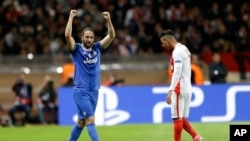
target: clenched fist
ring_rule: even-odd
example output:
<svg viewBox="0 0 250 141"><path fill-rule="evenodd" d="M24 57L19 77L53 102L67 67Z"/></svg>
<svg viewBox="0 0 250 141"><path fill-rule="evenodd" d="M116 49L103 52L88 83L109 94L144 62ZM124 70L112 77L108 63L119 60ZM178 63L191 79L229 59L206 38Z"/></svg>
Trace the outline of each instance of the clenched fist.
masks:
<svg viewBox="0 0 250 141"><path fill-rule="evenodd" d="M77 10L71 10L70 13L70 15L72 18L76 16L77 14Z"/></svg>
<svg viewBox="0 0 250 141"><path fill-rule="evenodd" d="M110 19L110 15L109 12L103 12L102 15L104 19L109 20Z"/></svg>

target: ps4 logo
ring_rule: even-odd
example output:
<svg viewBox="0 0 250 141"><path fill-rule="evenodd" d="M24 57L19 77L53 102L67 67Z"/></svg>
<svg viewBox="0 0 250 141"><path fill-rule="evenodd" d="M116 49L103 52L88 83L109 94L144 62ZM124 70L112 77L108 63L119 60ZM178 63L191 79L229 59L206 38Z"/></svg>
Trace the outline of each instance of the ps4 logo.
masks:
<svg viewBox="0 0 250 141"><path fill-rule="evenodd" d="M118 97L115 91L108 87L102 86L100 87L99 93L98 102L95 114L95 124L100 126L107 125L114 125L119 124L126 121L130 118L130 113L121 109L117 109L119 102ZM78 121L77 120L77 116L76 113L73 117L74 122Z"/></svg>
<svg viewBox="0 0 250 141"><path fill-rule="evenodd" d="M249 92L248 94L250 94L250 87L249 85L237 85L229 88L226 93L226 113L225 115L217 116L203 116L201 119L202 122L227 122L231 121L235 118L236 114L236 104L237 106L236 99L236 95L240 94L240 92Z"/></svg>
<svg viewBox="0 0 250 141"><path fill-rule="evenodd" d="M107 87L102 86L99 92L99 98L97 106L96 113L95 117L96 125L114 125L126 123L163 123L169 120L164 118L166 114L166 110L170 110L170 106L165 102L165 97L169 89L167 86L144 86L136 88L122 87L117 88ZM228 87L212 87L211 93L207 92L208 88L210 90L210 86L201 87L195 86L193 88L192 98L190 103L190 107L196 109L195 112L197 115L193 120L200 122L228 122L244 118L250 114L248 112L244 112L244 116L238 114L242 114L237 111L237 107L244 106L241 102L238 96L244 94L244 96L250 94L250 85L231 85ZM124 105L124 100L125 103L130 102L136 102L137 97L141 97L142 96L149 97L142 102L143 108L129 105ZM207 108L211 108L211 104L213 107L215 102L219 105L215 112L213 108L210 112L206 112ZM131 98L129 94L125 98L121 95L129 92L138 93L138 95L134 95ZM222 92L221 95L215 98L218 90ZM135 109L141 113L139 115L133 111ZM77 118L77 116L74 112L74 122ZM142 116L146 118L141 119ZM66 116L60 116L64 118ZM123 102L120 101L122 98ZM143 89L143 92L140 91Z"/></svg>
<svg viewBox="0 0 250 141"><path fill-rule="evenodd" d="M108 87L102 86L99 92L99 98L97 106L96 115L95 114L96 119L96 121L95 119L97 125L115 125L124 122L130 118L130 113L121 109L117 109L119 102L118 97L115 91Z"/></svg>
<svg viewBox="0 0 250 141"><path fill-rule="evenodd" d="M165 101L162 101L158 102L154 105L152 113L153 117L153 123L163 123L163 110L167 108L170 108L170 105L166 104L166 102ZM202 90L198 87L193 87L192 91L193 91L194 98L190 103L190 107L198 107L203 104L204 98L204 94ZM163 87L153 87L152 89L152 93L158 95L158 94L162 94L166 95L169 90L169 87L165 87L165 86Z"/></svg>
<svg viewBox="0 0 250 141"><path fill-rule="evenodd" d="M219 115L213 116L202 116L201 118L201 122L227 122L231 121L235 118L236 114L236 104L237 106L236 99L236 95L239 94L241 93L239 92L250 92L250 88L249 85L234 85L236 86L232 86L227 90L226 95L226 111L225 115L223 115L217 116ZM162 123L163 121L163 110L170 107L171 106L167 105L165 101L160 101L162 102L158 102L154 105L152 113L153 117L153 123ZM202 89L198 87L193 87L193 91L194 99L191 101L190 106L191 107L198 107L202 105L204 101L204 93ZM163 94L165 95L168 91L168 87L153 87L152 89L152 93L155 94Z"/></svg>

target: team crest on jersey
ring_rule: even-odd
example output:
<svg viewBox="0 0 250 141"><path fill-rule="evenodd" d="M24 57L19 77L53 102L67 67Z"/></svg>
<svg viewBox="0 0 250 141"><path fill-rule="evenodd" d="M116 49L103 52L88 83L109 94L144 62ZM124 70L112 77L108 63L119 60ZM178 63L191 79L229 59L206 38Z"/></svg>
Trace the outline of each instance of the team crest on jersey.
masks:
<svg viewBox="0 0 250 141"><path fill-rule="evenodd" d="M92 56L89 52L88 57L91 58L92 58Z"/></svg>

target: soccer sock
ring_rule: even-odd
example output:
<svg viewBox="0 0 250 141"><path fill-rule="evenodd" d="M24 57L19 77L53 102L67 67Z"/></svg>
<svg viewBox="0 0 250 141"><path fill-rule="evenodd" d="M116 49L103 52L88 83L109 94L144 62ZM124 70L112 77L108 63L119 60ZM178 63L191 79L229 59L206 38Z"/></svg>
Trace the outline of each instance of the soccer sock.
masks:
<svg viewBox="0 0 250 141"><path fill-rule="evenodd" d="M96 129L95 124L89 124L87 125L88 133L92 141L99 141L99 139Z"/></svg>
<svg viewBox="0 0 250 141"><path fill-rule="evenodd" d="M183 126L184 130L185 130L194 138L197 134L194 130L190 124L187 119L183 118Z"/></svg>
<svg viewBox="0 0 250 141"><path fill-rule="evenodd" d="M71 134L69 140L70 141L77 141L77 140L79 137L83 129L83 128L80 127L76 124L73 128L71 132Z"/></svg>
<svg viewBox="0 0 250 141"><path fill-rule="evenodd" d="M181 141L181 136L183 127L183 123L181 119L176 120L172 121L174 122L174 141Z"/></svg>

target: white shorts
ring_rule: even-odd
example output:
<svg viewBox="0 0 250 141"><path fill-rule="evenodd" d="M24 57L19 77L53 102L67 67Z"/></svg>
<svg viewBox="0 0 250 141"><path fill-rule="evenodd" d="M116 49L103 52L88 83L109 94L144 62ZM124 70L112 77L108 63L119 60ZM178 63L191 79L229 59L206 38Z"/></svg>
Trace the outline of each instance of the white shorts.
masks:
<svg viewBox="0 0 250 141"><path fill-rule="evenodd" d="M171 99L172 99L171 110L171 117L174 118L184 118L182 117L187 118L189 115L189 111L190 107L191 95L193 94L183 94L177 95L174 93L173 92Z"/></svg>

